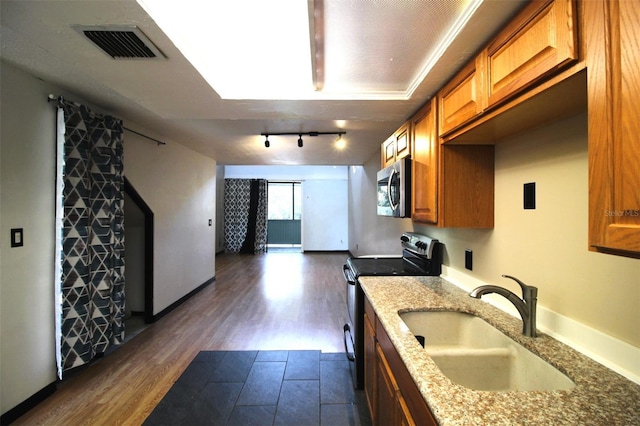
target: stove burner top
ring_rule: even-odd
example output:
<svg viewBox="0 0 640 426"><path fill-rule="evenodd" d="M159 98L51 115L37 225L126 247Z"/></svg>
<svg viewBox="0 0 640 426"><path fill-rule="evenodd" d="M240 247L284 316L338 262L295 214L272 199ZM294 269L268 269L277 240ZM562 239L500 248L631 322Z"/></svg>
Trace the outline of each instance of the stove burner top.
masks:
<svg viewBox="0 0 640 426"><path fill-rule="evenodd" d="M361 276L390 276L399 275L412 276L429 275L428 272L409 261L404 258L382 258L369 257L365 258L352 258L348 259L348 263L356 277Z"/></svg>

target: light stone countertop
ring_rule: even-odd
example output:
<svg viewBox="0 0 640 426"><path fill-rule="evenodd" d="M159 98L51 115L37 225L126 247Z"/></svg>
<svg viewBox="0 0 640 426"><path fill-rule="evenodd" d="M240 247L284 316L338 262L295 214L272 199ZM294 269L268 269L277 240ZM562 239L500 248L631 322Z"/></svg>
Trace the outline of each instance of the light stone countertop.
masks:
<svg viewBox="0 0 640 426"><path fill-rule="evenodd" d="M359 281L376 314L422 393L425 400L439 423L445 425L640 425L640 386L562 343L540 332L536 338L522 336L522 322L485 302L469 297L467 293L440 277L359 277ZM503 392L475 391L456 384L443 375L401 320L397 312L419 310L450 310L467 312L477 315L567 375L577 385L570 390L554 391L513 391Z"/></svg>

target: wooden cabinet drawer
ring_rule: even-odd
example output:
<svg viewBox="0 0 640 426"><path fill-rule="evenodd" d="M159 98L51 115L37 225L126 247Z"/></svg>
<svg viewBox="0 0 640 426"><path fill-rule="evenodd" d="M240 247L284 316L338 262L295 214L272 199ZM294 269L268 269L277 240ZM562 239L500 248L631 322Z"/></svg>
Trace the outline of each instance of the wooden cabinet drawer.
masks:
<svg viewBox="0 0 640 426"><path fill-rule="evenodd" d="M488 108L516 94L566 65L578 60L577 25L576 9L573 0L547 1L534 1L521 12L493 41L481 54L487 74L487 86Z"/></svg>

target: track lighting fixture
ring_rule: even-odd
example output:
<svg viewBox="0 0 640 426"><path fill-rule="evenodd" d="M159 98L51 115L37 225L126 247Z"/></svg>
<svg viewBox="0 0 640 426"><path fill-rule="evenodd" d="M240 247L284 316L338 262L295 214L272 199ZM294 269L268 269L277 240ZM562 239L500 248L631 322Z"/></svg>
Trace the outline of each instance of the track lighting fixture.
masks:
<svg viewBox="0 0 640 426"><path fill-rule="evenodd" d="M336 132L296 132L274 133L261 133L261 136L265 136L265 141L264 143L266 148L270 148L270 142L268 139L269 136L277 136L298 135L298 147L303 147L303 140L302 136L308 136L315 137L321 135L337 135L338 139L336 140L341 140L342 135L346 134L346 131L338 131Z"/></svg>

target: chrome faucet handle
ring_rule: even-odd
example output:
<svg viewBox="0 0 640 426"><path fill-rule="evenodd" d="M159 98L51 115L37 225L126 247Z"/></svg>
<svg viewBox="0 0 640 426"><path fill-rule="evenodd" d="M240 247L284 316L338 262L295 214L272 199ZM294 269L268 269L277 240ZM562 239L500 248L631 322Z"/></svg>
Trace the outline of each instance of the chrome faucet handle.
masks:
<svg viewBox="0 0 640 426"><path fill-rule="evenodd" d="M518 283L522 290L523 299L526 300L533 298L537 298L537 287L527 285L517 278L509 275L503 274L502 273L502 277L511 279Z"/></svg>

